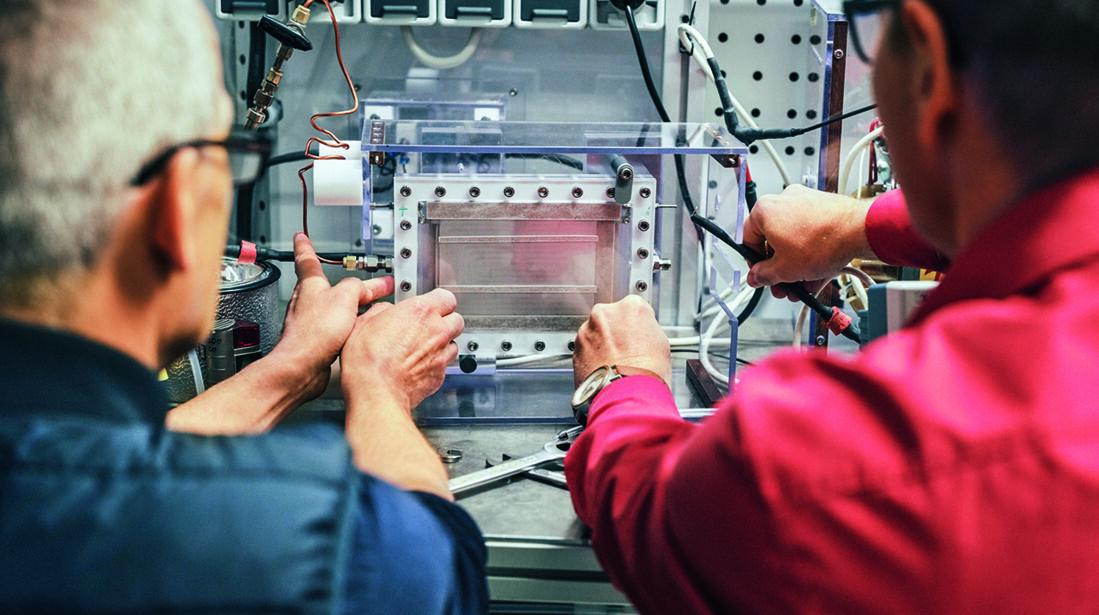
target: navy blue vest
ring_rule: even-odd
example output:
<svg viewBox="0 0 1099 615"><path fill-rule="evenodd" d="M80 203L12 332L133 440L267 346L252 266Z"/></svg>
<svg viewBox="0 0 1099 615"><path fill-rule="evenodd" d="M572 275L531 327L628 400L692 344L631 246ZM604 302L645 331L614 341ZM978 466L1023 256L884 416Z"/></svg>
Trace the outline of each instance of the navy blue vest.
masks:
<svg viewBox="0 0 1099 615"><path fill-rule="evenodd" d="M359 481L344 438L336 427L303 426L254 437L197 437L164 430L166 404L158 384L145 367L114 351L65 334L0 322L0 612L221 613L335 613L339 610L352 542Z"/></svg>

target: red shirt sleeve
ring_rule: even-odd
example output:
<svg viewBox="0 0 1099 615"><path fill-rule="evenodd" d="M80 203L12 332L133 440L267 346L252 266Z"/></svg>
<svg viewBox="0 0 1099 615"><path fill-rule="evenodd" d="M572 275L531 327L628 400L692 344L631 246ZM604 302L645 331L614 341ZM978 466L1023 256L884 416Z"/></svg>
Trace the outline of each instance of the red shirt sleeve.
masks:
<svg viewBox="0 0 1099 615"><path fill-rule="evenodd" d="M565 468L576 513L591 528L593 549L612 582L627 595L641 614L716 614L740 612L872 612L836 606L871 595L907 600L913 562L923 563L918 550L907 547L905 506L888 501L882 510L870 509L837 493L857 492L864 469L891 474L898 451L883 437L877 408L888 407L893 387L859 381L859 372L842 362L792 355L751 367L752 378L740 381L737 394L723 399L714 415L696 424L680 418L667 387L657 379L636 375L613 382L594 401L588 427L569 451ZM818 399L831 400L827 408L811 402ZM884 561L888 571L874 571Z"/></svg>
<svg viewBox="0 0 1099 615"><path fill-rule="evenodd" d="M663 495L683 444L697 427L681 419L671 394L664 382L648 376L636 375L614 381L598 394L591 407L588 428L573 445L565 461L565 470L575 510L580 518L592 529L593 548L613 584L626 593L642 613L707 613L706 600L696 591L689 567L682 565L683 557L670 557L672 542L665 527L668 510ZM643 588L655 579L660 585L659 591L647 591Z"/></svg>
<svg viewBox="0 0 1099 615"><path fill-rule="evenodd" d="M911 431L912 413L902 407L913 399L904 369L874 374L845 359L788 352L752 367L738 385L737 393L723 399L713 415L696 424L680 418L667 387L657 379L637 375L615 381L595 398L588 426L567 454L565 468L576 513L591 529L593 550L612 581L643 614L912 612L886 605L925 605L913 595L927 588L913 580L927 578L928 548L936 542L922 515L929 497L922 481L905 479L908 468L907 450L892 437ZM895 346L885 363L895 365L898 350ZM883 496L853 497L861 493Z"/></svg>
<svg viewBox="0 0 1099 615"><path fill-rule="evenodd" d="M929 245L912 227L903 193L898 189L879 196L873 203L866 217L866 234L870 246L879 259L889 264L921 268L939 272L944 272L949 265L949 259Z"/></svg>
<svg viewBox="0 0 1099 615"><path fill-rule="evenodd" d="M853 354L779 352L741 372L735 393L724 398L713 415L696 424L681 420L666 385L648 376L630 376L610 384L593 400L588 426L570 450L564 466L577 516L591 528L593 548L609 577L643 613L820 613L918 615L925 613L1086 613L1099 603L1097 575L1099 488L1099 427L1094 401L1099 395L1093 360L1099 339L1094 316L1099 276L1096 239L1060 245L1062 238L1087 231L1099 194L1099 180L1021 205L960 255L923 318ZM867 233L878 240L911 232L898 193L872 207Z"/></svg>

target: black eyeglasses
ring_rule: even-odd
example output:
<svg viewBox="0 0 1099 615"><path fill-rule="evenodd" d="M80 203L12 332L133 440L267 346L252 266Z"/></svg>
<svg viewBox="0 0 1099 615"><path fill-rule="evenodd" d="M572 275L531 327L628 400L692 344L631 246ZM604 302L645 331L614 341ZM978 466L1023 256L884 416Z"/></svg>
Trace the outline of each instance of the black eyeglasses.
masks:
<svg viewBox="0 0 1099 615"><path fill-rule="evenodd" d="M246 186L253 183L263 176L272 147L272 140L264 134L235 127L226 139L220 140L198 139L178 144L167 148L143 165L130 183L134 186L144 185L160 173L174 154L185 148L223 147L227 150L234 187Z"/></svg>
<svg viewBox="0 0 1099 615"><path fill-rule="evenodd" d="M877 51L885 26L885 11L895 8L903 0L846 0L843 4L843 9L849 25L849 34L855 50L860 59L867 64L872 64L872 53Z"/></svg>

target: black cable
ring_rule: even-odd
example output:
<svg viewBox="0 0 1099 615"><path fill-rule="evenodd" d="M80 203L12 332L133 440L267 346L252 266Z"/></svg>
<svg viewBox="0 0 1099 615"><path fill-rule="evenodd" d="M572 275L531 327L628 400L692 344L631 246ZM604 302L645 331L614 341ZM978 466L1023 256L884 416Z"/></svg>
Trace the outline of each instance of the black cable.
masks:
<svg viewBox="0 0 1099 615"><path fill-rule="evenodd" d="M695 356L698 352L697 348L691 347L678 347L670 349L673 356L677 353L689 353ZM723 360L728 361L729 357L728 355L715 352L710 352L708 356ZM736 362L741 365L748 366L754 365L754 363L740 357L736 357Z"/></svg>
<svg viewBox="0 0 1099 615"><path fill-rule="evenodd" d="M695 224L700 226L740 254L744 259L750 263L760 262L764 258L748 246L736 242L727 232L714 222L696 214L691 217ZM830 309L822 304L815 296L798 283L782 283L781 285L785 290L808 306L822 318L828 320L833 319L838 310ZM855 342L860 343L858 326L853 322L847 322L839 333Z"/></svg>
<svg viewBox="0 0 1099 615"><path fill-rule="evenodd" d="M755 141L791 138L816 130L835 122L875 109L877 104L868 105L855 110L830 117L821 122L803 128L783 129L764 129L743 127L739 125L739 119L732 102L732 98L722 72L715 57L707 57L706 60L712 74L714 83L718 93L722 108L722 115L728 131L745 145L749 145Z"/></svg>
<svg viewBox="0 0 1099 615"><path fill-rule="evenodd" d="M268 168L282 164L287 163L306 160L309 158L307 153L298 151L300 152L293 152L279 155L269 158L266 165Z"/></svg>
<svg viewBox="0 0 1099 615"><path fill-rule="evenodd" d="M736 317L738 323L742 323L750 317L758 306L763 296L765 289L764 287L757 287L748 302Z"/></svg>
<svg viewBox="0 0 1099 615"><path fill-rule="evenodd" d="M645 55L643 44L632 10L625 9L627 24L630 30L646 87L662 120L667 123L670 119L655 86ZM695 221L697 213L687 187L683 156L677 153L674 158L678 182L685 207L693 222L700 244L703 239L703 228ZM730 132L735 133L736 115L732 108L731 98L722 73L715 62L711 64L723 106L731 111L726 114L726 122ZM762 299L764 288L758 288L749 301L736 317L738 323L743 323L752 315ZM745 194L748 200L749 211L755 203L755 187L753 182L750 188L750 194ZM731 118L733 124L731 128L728 123Z"/></svg>
<svg viewBox="0 0 1099 615"><path fill-rule="evenodd" d="M715 58L708 56L707 61L722 105L723 117L728 131L747 145L756 140L765 139L778 139L798 136L827 125L874 109L877 105L870 105L845 113L831 117L821 122L804 128L792 129L754 129L741 127L723 74ZM757 262L763 258L745 245L736 243L726 232L713 222L692 213L692 218L697 228L703 228L731 247L750 263ZM830 320L834 313L822 304L799 284L782 284L788 291L819 314L823 318ZM738 322L743 322L753 313L763 296L763 288L757 288L741 313L737 317ZM858 342L859 331L855 323L850 323L840 332L846 337ZM754 203L755 192L753 184L750 194L746 194L750 211Z"/></svg>
<svg viewBox="0 0 1099 615"><path fill-rule="evenodd" d="M715 58L707 58L721 98L727 129L746 144L758 139L781 138L796 136L831 123L874 108L873 105L828 119L816 125L803 129L783 129L769 130L740 128L727 86ZM699 234L703 228L731 247L750 263L759 262L763 258L745 245L736 243L720 226L697 214L689 195L686 185L682 156L677 154L675 158L677 177L687 210ZM663 122L670 123L670 119L655 86L645 55L643 44L632 10L624 9L627 24L630 30L646 87ZM833 316L833 311L827 308L800 284L784 284L785 289L824 318L830 320ZM750 316L762 298L762 288L756 290L749 302L737 317L738 322L742 322ZM859 333L857 326L851 321L840 333L858 343Z"/></svg>
<svg viewBox="0 0 1099 615"><path fill-rule="evenodd" d="M823 127L835 122L843 120L866 112L877 108L877 104L871 104L860 108L831 117L819 123L804 128L798 129L800 135Z"/></svg>
<svg viewBox="0 0 1099 615"><path fill-rule="evenodd" d="M664 106L660 95L656 88L649 65L646 58L643 42L632 10L628 6L624 11L627 24L630 31L644 81L649 94L661 120L666 123L671 123L670 118ZM682 153L673 155L676 170L677 182L684 205L689 215L695 215L696 209L690 194L686 179L685 166ZM701 244L703 236L702 231L696 225L696 233Z"/></svg>
<svg viewBox="0 0 1099 615"><path fill-rule="evenodd" d="M649 94L655 105L659 116L663 122L668 123L672 122L663 104L660 96L656 88L645 54L643 43L640 36L640 32L631 9L627 8L624 12L627 24L631 34L645 84Z"/></svg>
<svg viewBox="0 0 1099 615"><path fill-rule="evenodd" d="M256 255L254 260L261 261L268 261L291 262L295 260L294 252L290 251L276 250L260 246L255 246ZM235 259L239 259L241 252L241 244L227 245L224 250L224 256ZM321 252L316 255L323 259L338 261L342 261L349 253L337 253Z"/></svg>
<svg viewBox="0 0 1099 615"><path fill-rule="evenodd" d="M249 29L249 43L248 62L245 81L245 92L256 92L263 80L266 72L265 65L266 61L267 35L261 30L256 22L251 22ZM234 235L242 239L251 239L254 231L254 223L252 211L255 189L253 183L237 188L235 202L235 222Z"/></svg>
<svg viewBox="0 0 1099 615"><path fill-rule="evenodd" d="M748 302L736 317L738 323L742 323L750 317L758 306L762 299L764 291L764 287L758 287L754 292ZM758 199L755 181L749 179L745 185L745 197L746 207L749 213L751 213Z"/></svg>
<svg viewBox="0 0 1099 615"><path fill-rule="evenodd" d="M526 159L540 159L559 164L578 170L583 170L584 166L582 161L566 156L557 154L527 153L506 153L505 158Z"/></svg>

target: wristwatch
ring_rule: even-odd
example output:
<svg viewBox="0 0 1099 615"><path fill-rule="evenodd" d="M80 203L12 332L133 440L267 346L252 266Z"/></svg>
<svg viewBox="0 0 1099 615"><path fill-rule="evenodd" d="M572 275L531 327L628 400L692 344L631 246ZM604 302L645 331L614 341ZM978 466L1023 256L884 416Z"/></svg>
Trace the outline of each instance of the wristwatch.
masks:
<svg viewBox="0 0 1099 615"><path fill-rule="evenodd" d="M575 391L571 399L571 403L574 417L580 425L585 426L587 422L588 414L592 401L600 391L613 381L632 375L650 375L658 377L654 372L646 369L623 366L605 365L597 368L588 375Z"/></svg>

